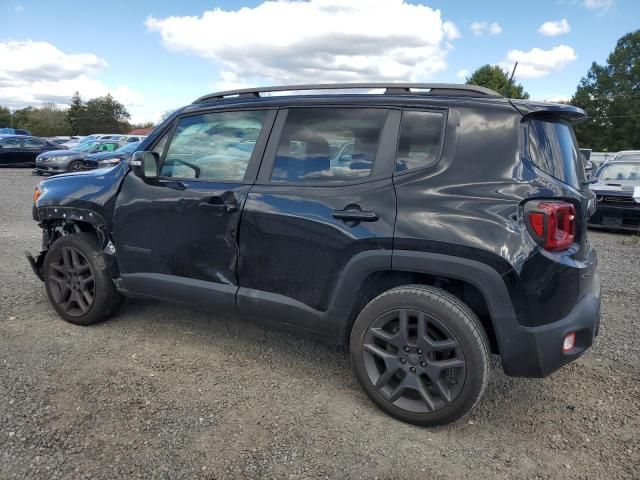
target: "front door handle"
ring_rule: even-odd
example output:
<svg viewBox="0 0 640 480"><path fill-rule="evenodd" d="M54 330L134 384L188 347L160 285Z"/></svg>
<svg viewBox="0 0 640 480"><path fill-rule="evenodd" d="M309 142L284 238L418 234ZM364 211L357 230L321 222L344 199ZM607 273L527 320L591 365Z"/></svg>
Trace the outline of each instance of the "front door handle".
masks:
<svg viewBox="0 0 640 480"><path fill-rule="evenodd" d="M200 202L198 206L202 208L219 212L234 212L238 209L237 205L230 203L215 203Z"/></svg>
<svg viewBox="0 0 640 480"><path fill-rule="evenodd" d="M353 209L348 209L344 210L334 210L332 214L333 218L339 219L344 221L361 222L374 222L379 220L379 216L377 212L371 211L364 211Z"/></svg>

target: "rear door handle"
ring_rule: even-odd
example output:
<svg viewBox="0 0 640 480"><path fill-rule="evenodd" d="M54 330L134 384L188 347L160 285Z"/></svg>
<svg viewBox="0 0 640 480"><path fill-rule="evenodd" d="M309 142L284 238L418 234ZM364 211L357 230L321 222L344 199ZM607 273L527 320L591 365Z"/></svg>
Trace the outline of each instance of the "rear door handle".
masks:
<svg viewBox="0 0 640 480"><path fill-rule="evenodd" d="M352 209L346 210L334 210L332 214L333 218L339 219L345 221L368 222L374 222L379 220L379 216L377 212L371 211L363 211Z"/></svg>
<svg viewBox="0 0 640 480"><path fill-rule="evenodd" d="M204 202L200 202L199 207L210 210L214 211L223 212L234 212L238 209L237 205L230 203L220 203L216 204Z"/></svg>

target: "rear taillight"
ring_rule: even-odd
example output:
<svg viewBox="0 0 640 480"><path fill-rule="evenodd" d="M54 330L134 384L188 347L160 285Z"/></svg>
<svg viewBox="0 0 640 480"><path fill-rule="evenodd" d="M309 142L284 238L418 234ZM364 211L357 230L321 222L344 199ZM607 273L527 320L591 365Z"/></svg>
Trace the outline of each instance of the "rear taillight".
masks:
<svg viewBox="0 0 640 480"><path fill-rule="evenodd" d="M575 208L571 203L560 201L535 201L529 202L525 205L525 216L532 235L546 250L553 251L560 251L568 249L575 242L576 220L576 215Z"/></svg>

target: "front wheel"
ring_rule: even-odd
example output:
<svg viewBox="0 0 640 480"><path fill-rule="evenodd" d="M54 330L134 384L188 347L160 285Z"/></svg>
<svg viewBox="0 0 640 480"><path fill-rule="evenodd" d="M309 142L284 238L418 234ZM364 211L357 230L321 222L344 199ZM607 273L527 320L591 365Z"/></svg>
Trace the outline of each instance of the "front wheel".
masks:
<svg viewBox="0 0 640 480"><path fill-rule="evenodd" d="M71 162L68 167L68 171L71 172L75 172L82 171L84 168L84 163L81 161L77 160Z"/></svg>
<svg viewBox="0 0 640 480"><path fill-rule="evenodd" d="M353 370L360 384L367 394L383 411L400 420L422 426L439 426L455 421L471 410L480 399L487 384L490 361L490 351L485 331L473 311L458 298L440 289L419 285L410 285L392 289L379 295L362 310L355 323L351 334L350 353Z"/></svg>
<svg viewBox="0 0 640 480"><path fill-rule="evenodd" d="M55 310L65 320L76 325L90 325L108 319L116 312L122 300L121 294L116 290L105 262L102 252L97 248L95 236L87 233L65 235L55 241L47 253L44 262L44 279L46 291L50 301Z"/></svg>

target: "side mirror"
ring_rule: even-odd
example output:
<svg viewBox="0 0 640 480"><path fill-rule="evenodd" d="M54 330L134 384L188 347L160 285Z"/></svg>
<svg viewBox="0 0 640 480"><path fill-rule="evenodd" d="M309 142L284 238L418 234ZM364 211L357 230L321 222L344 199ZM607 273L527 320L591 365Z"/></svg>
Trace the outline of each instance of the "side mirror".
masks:
<svg viewBox="0 0 640 480"><path fill-rule="evenodd" d="M130 162L134 174L141 178L154 178L158 176L159 164L159 154L155 152L143 151L138 151L133 153Z"/></svg>

